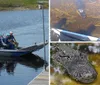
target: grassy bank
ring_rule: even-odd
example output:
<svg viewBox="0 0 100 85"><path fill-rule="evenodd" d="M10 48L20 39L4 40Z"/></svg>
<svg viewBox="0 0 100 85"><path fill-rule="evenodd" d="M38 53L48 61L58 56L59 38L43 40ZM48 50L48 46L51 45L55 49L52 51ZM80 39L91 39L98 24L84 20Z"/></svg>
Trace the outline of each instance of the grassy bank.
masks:
<svg viewBox="0 0 100 85"><path fill-rule="evenodd" d="M20 10L31 9L38 9L38 3L37 5L38 0L0 0L0 8L1 12L3 10L18 10L16 9ZM48 7L48 3L46 3L45 5L44 3L44 8L47 9ZM49 0L44 0L47 1ZM43 0L39 0L41 1Z"/></svg>

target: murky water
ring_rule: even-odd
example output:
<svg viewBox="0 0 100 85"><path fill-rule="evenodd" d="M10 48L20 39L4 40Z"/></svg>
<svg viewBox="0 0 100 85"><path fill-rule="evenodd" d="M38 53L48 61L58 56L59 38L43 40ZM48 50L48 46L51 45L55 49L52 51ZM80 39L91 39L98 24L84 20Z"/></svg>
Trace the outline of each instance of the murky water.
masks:
<svg viewBox="0 0 100 85"><path fill-rule="evenodd" d="M61 25L60 29L64 29L69 31L78 33L86 35L88 35L92 36L97 37L99 38L100 34L99 31L100 33L100 23L99 25L100 21L100 1L98 0L54 0L56 1L52 0L51 1L51 28L54 27L52 28L56 28L55 25L60 23L60 21L64 19L64 18L66 19L66 23L61 22Z"/></svg>
<svg viewBox="0 0 100 85"><path fill-rule="evenodd" d="M42 14L41 10L29 10L25 11L4 11L0 12L0 34L5 34L10 32L8 31L13 31L14 34L16 39L19 43L19 46L23 47L27 47L33 45L34 45L35 41L36 43L40 43L43 42L43 37L42 20ZM9 85L26 85L34 78L43 70L42 65L43 67L43 60L40 59L33 55L27 55L27 56L20 59L15 59L3 57L0 56L0 85L7 85L9 82ZM45 28L46 40L48 40L48 10L46 10L44 11L45 15ZM43 49L33 53L36 54L43 59L44 57ZM48 62L48 52L46 52L46 59ZM48 46L46 46L46 49L48 49Z"/></svg>

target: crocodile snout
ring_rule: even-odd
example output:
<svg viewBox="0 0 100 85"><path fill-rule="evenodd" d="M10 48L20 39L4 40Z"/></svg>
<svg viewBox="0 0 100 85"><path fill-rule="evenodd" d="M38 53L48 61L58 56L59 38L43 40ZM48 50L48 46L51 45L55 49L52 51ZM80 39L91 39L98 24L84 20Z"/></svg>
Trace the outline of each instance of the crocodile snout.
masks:
<svg viewBox="0 0 100 85"><path fill-rule="evenodd" d="M95 69L91 68L93 67L91 66L87 63L88 64L84 64L80 65L81 64L77 65L77 64L71 67L70 66L70 71L72 71L71 74L73 77L74 78L78 81L82 82L83 83L91 83L95 80L97 76L97 71L96 73Z"/></svg>
<svg viewBox="0 0 100 85"><path fill-rule="evenodd" d="M81 77L80 82L85 83L91 83L96 79L97 75L97 73L91 73L93 72L89 73L91 72L83 74L82 79Z"/></svg>

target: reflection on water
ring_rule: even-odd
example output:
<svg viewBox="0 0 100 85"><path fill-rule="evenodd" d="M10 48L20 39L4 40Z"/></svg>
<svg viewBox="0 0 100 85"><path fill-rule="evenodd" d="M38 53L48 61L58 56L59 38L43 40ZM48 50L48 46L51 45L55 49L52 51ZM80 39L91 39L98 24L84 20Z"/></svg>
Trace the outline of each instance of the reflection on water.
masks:
<svg viewBox="0 0 100 85"><path fill-rule="evenodd" d="M16 63L12 61L11 62L7 61L9 62L0 62L0 72L3 70L5 69L8 74L14 74L15 66L16 68ZM2 73L0 73L0 74L1 74Z"/></svg>
<svg viewBox="0 0 100 85"><path fill-rule="evenodd" d="M17 58L13 56L13 57L0 56L0 85L7 85L9 82L9 85L26 85L39 74L40 74L41 71L42 73L44 62L43 58L42 60L38 55L30 54L24 56L18 57Z"/></svg>
<svg viewBox="0 0 100 85"><path fill-rule="evenodd" d="M34 45L36 43L34 42L39 43L43 42L43 36L42 21L42 17L41 10L27 10L23 11L1 11L0 14L0 30L1 34L5 34L10 32L8 31L13 31L14 35L16 39L19 44L19 47L26 47ZM27 55L20 58L10 57L9 58L5 56L1 57L0 55L0 74L1 72L0 81L0 85L8 85L6 84L13 85L26 85L34 78L43 70L43 66L44 62L43 60L44 56L43 52L45 51L42 49L33 53L39 55L39 56L36 56L32 54ZM48 40L48 10L44 10L45 15L45 22L46 40ZM47 51L47 56L46 61L48 61L48 53ZM39 58L40 55L41 58ZM46 48L48 48L47 46Z"/></svg>
<svg viewBox="0 0 100 85"><path fill-rule="evenodd" d="M84 9L85 7L84 1L82 0L76 0L76 3L77 9Z"/></svg>
<svg viewBox="0 0 100 85"><path fill-rule="evenodd" d="M9 74L12 74L13 76L15 69L16 71L17 64L20 64L26 66L30 68L34 68L36 70L41 67L43 67L44 63L44 62L45 61L38 56L33 54L30 54L17 58L13 56L14 57L7 57L3 56L1 57L0 55L0 73L2 76L2 71L5 70L7 70L5 71Z"/></svg>

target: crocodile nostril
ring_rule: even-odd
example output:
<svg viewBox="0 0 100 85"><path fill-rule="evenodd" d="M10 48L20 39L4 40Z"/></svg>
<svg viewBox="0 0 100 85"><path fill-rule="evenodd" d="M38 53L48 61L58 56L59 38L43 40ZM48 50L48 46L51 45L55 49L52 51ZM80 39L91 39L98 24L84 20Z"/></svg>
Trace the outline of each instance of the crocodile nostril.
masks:
<svg viewBox="0 0 100 85"><path fill-rule="evenodd" d="M85 78L89 78L92 77L92 73L86 73L85 76Z"/></svg>

